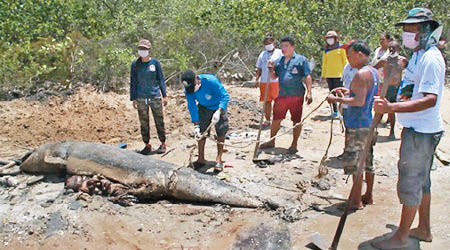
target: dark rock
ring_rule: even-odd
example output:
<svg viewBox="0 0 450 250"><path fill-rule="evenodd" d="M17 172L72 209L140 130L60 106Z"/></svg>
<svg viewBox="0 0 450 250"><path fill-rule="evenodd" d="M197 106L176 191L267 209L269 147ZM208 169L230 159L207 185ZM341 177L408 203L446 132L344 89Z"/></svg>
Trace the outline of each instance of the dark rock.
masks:
<svg viewBox="0 0 450 250"><path fill-rule="evenodd" d="M62 216L60 212L56 212L51 214L50 215L49 221L48 221L46 230L44 234L45 237L47 238L56 234L59 232L67 229L68 223Z"/></svg>
<svg viewBox="0 0 450 250"><path fill-rule="evenodd" d="M284 223L280 223L275 221L261 223L251 228L249 228L241 232L236 236L236 240L231 249L247 250L248 249L273 250L277 250L290 249L291 242L289 241L291 240L289 231L287 227Z"/></svg>

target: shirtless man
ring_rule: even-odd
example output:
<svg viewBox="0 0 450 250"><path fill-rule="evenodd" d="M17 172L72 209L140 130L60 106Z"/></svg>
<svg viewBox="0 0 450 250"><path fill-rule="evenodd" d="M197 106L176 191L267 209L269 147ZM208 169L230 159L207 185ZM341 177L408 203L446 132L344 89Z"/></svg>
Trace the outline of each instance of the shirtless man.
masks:
<svg viewBox="0 0 450 250"><path fill-rule="evenodd" d="M358 70L350 84L349 88L341 87L334 90L333 93L340 93L337 96L332 94L327 98L329 103L341 103L347 105L343 115L346 129L344 154L342 158L345 174L353 174L353 185L352 189L356 189L356 192L352 199L348 201L351 209L361 209L364 204L373 204L372 192L374 181L373 154L373 150L372 145L366 160L365 165L367 187L365 195L361 197L362 189L362 177L357 184L356 181L357 167L360 155L364 149L366 139L369 134L370 128L372 121L372 109L373 99L377 89L378 81L377 72L375 68L368 66L370 51L369 47L363 41L358 41L349 46L349 53L348 57L351 67Z"/></svg>

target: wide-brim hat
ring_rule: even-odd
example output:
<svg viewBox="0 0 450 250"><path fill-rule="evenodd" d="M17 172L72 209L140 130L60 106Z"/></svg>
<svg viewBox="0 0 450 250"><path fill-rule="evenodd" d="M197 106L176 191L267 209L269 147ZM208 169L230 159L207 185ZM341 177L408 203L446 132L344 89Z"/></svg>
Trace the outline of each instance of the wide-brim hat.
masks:
<svg viewBox="0 0 450 250"><path fill-rule="evenodd" d="M432 29L436 28L440 25L439 22L433 19L433 14L430 9L424 8L414 8L409 11L408 15L405 20L402 21L395 24L395 26L402 26L406 24L426 23L428 22L432 24Z"/></svg>
<svg viewBox="0 0 450 250"><path fill-rule="evenodd" d="M336 31L332 30L330 31L326 32L328 33L322 38L325 39L333 37L339 38L339 37Z"/></svg>

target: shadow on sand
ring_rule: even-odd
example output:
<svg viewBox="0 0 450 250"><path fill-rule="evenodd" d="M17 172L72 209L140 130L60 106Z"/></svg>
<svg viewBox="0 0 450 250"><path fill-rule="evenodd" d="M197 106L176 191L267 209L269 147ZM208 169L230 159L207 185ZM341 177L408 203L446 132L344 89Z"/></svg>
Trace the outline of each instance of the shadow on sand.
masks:
<svg viewBox="0 0 450 250"><path fill-rule="evenodd" d="M374 250L377 248L374 248L371 244L371 243L380 241L390 237L397 231L398 227L394 225L390 224L387 224L386 227L387 228L391 230L391 232L385 234L374 238L370 240L361 243L358 247L359 250ZM409 238L408 241L408 246L405 248L400 248L403 250L417 250L421 249L419 240L413 238Z"/></svg>

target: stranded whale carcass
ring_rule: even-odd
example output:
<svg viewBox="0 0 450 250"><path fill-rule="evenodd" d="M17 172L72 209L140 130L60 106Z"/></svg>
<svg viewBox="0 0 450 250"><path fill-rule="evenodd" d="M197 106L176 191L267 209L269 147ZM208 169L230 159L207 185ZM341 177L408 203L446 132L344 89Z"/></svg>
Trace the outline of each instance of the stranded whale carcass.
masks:
<svg viewBox="0 0 450 250"><path fill-rule="evenodd" d="M228 204L232 206L245 207L261 207L265 204L275 207L272 203L263 201L259 198L214 177L200 173L189 168L179 167L173 164L141 155L131 151L104 144L85 142L68 142L47 143L36 149L21 165L21 169L25 172L33 174L63 174L87 176L101 176L130 188L128 193L139 199L159 199L165 197L169 197L185 201Z"/></svg>

